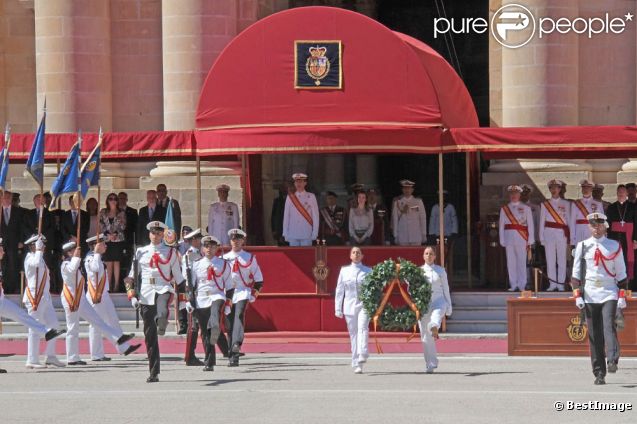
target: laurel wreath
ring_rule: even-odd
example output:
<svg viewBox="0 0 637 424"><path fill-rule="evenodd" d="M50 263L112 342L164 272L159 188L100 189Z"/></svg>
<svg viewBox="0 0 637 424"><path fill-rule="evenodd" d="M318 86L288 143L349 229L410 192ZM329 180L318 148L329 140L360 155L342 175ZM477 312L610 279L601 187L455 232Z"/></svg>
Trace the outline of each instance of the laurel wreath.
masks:
<svg viewBox="0 0 637 424"><path fill-rule="evenodd" d="M409 295L418 309L421 317L427 313L432 292L430 283L425 276L421 268L406 260L398 258L399 268L393 259L388 259L374 266L361 285L360 297L364 308L370 318L374 316L378 309L384 294L384 290L397 276L401 282L408 283ZM406 305L395 308L388 302L379 318L380 328L386 331L404 331L414 326L417 322L415 313Z"/></svg>

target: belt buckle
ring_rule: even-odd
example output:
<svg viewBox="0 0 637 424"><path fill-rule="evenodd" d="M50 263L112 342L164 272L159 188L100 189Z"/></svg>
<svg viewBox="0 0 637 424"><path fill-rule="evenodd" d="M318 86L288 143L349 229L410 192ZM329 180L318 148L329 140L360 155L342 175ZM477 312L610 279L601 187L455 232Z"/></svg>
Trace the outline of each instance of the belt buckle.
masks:
<svg viewBox="0 0 637 424"><path fill-rule="evenodd" d="M599 280L595 280L595 284L594 282L595 287L598 287L599 288L603 286L603 283Z"/></svg>
<svg viewBox="0 0 637 424"><path fill-rule="evenodd" d="M149 279L149 283L152 285L155 285L155 279L154 277L150 277Z"/></svg>

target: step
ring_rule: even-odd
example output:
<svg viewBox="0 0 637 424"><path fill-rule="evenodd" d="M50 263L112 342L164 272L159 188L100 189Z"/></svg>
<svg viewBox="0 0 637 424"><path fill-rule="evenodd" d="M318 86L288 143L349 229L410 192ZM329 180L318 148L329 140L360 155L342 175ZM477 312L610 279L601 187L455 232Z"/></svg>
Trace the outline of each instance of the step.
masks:
<svg viewBox="0 0 637 424"><path fill-rule="evenodd" d="M500 334L507 334L507 320L455 320L449 319L446 323L447 332L452 333L477 333Z"/></svg>
<svg viewBox="0 0 637 424"><path fill-rule="evenodd" d="M448 321L463 320L507 320L507 310L505 307L487 306L455 306L454 304L452 317L448 319Z"/></svg>

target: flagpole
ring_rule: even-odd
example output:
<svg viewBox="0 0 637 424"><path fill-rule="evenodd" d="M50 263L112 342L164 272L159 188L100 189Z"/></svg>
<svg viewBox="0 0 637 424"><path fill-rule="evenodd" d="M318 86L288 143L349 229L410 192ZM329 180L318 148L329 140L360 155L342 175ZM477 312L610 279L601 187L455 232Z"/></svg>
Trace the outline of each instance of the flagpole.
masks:
<svg viewBox="0 0 637 424"><path fill-rule="evenodd" d="M100 205L101 199L101 185L99 181L98 180L97 191L97 198L98 208L97 207L98 214L98 218L99 216ZM97 146L100 146L102 144L103 136L102 127L100 126ZM100 226L98 221L96 228L96 235L99 240L99 238ZM100 155L98 163L96 165L97 169L100 169L101 163L101 155Z"/></svg>
<svg viewBox="0 0 637 424"><path fill-rule="evenodd" d="M77 222L76 235L76 248L81 246L80 234L81 222L81 205L82 201L81 184L81 174L80 170L82 161L81 159L82 145L82 132L80 129L78 132L79 154L78 166L78 170L77 185L78 183L77 192L77 217L76 224Z"/></svg>
<svg viewBox="0 0 637 424"><path fill-rule="evenodd" d="M8 153L8 148L10 144L10 127L9 123L7 123L5 129L4 143L3 150L3 158L2 169L4 166L4 161L8 160L7 159L6 156ZM3 183L0 192L1 198L3 202L4 197L5 187L4 189L5 183L4 181ZM4 213L0 213L0 229L1 227Z"/></svg>
<svg viewBox="0 0 637 424"><path fill-rule="evenodd" d="M44 201L43 194L44 194L43 190L44 174L44 164L45 162L43 153L42 174L42 179L39 183L40 193L40 198L39 196L40 202L38 224L38 235L40 236L42 233L43 211ZM43 110L43 117L46 116L46 97L45 95ZM45 140L45 135L42 141L44 146L46 145Z"/></svg>

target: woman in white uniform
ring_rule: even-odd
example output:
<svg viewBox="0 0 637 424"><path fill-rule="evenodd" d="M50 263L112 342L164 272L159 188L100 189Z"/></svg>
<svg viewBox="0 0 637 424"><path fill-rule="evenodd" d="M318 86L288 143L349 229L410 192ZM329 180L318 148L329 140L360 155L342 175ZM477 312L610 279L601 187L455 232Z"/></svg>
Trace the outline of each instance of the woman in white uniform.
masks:
<svg viewBox="0 0 637 424"><path fill-rule="evenodd" d="M433 373L434 369L438 366L437 354L435 344L435 339L438 339L438 332L444 315L450 316L452 312L452 307L446 271L443 267L435 264L436 254L434 246L427 246L424 251L424 256L425 263L422 267L425 276L431 285L432 293L428 311L419 321L420 330L426 364L426 373Z"/></svg>
<svg viewBox="0 0 637 424"><path fill-rule="evenodd" d="M352 247L350 253L351 265L341 267L338 279L335 297L335 315L339 318L345 318L347 325L351 342L352 360L352 366L356 374L361 374L363 366L369 356L368 351L369 318L363 307L362 303L359 296L360 287L365 277L372 270L362 264L363 255L360 247Z"/></svg>

